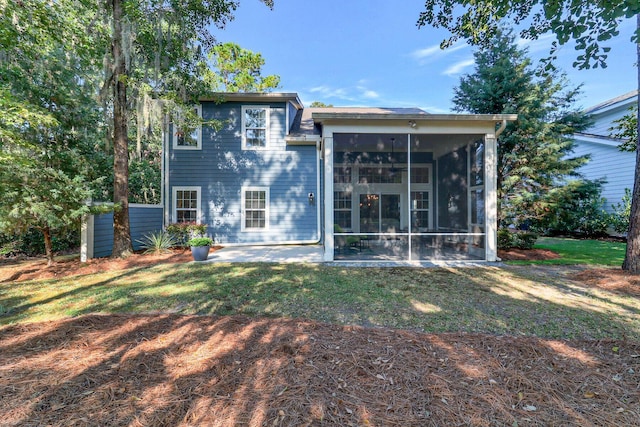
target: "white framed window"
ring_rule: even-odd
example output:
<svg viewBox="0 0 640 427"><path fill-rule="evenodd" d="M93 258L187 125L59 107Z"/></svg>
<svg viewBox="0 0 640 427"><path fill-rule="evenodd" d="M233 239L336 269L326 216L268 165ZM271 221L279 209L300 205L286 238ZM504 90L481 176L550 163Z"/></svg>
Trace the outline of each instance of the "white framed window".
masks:
<svg viewBox="0 0 640 427"><path fill-rule="evenodd" d="M334 191L334 223L344 230L352 230L352 195L350 191Z"/></svg>
<svg viewBox="0 0 640 427"><path fill-rule="evenodd" d="M269 187L242 187L242 195L241 199L242 211L242 223L241 227L242 231L263 231L269 228Z"/></svg>
<svg viewBox="0 0 640 427"><path fill-rule="evenodd" d="M182 129L175 125L174 124L172 137L173 141L173 148L180 150L200 150L202 147L202 126L200 125L194 128ZM201 105L193 106L194 113L200 118L202 118L202 109Z"/></svg>
<svg viewBox="0 0 640 427"><path fill-rule="evenodd" d="M265 106L242 106L242 150L256 150L267 149L269 145L269 132L270 108Z"/></svg>
<svg viewBox="0 0 640 427"><path fill-rule="evenodd" d="M173 222L201 222L201 187L197 186L177 186L173 188Z"/></svg>

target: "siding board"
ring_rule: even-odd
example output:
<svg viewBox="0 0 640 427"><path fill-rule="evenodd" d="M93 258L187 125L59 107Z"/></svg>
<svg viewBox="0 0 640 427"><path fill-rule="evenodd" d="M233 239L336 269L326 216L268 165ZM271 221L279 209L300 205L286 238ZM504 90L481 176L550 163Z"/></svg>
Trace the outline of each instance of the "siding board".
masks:
<svg viewBox="0 0 640 427"><path fill-rule="evenodd" d="M224 125L218 130L210 126L203 126L202 150L170 150L169 186L201 186L201 208L202 222L208 225L208 232L214 236L219 243L275 243L289 241L319 241L316 207L308 203L308 193L317 193L317 157L316 148L312 146L287 146L285 138L288 103L264 103L270 107L269 150L241 150L241 113L242 103L234 102L219 104L204 102L202 110L204 120L220 120ZM270 188L270 208L269 229L265 231L241 231L241 190L242 186L266 186ZM174 201L170 200L171 217L173 222ZM261 105L252 101L251 105Z"/></svg>

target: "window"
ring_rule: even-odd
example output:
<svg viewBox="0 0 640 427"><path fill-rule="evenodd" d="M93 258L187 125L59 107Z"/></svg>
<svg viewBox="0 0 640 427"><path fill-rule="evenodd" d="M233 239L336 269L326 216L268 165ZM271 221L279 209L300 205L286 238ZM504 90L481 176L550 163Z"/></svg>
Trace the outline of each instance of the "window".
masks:
<svg viewBox="0 0 640 427"><path fill-rule="evenodd" d="M269 107L253 106L242 106L242 149L264 149L268 147L269 143Z"/></svg>
<svg viewBox="0 0 640 427"><path fill-rule="evenodd" d="M470 145L471 154L470 165L470 181L471 185L469 190L470 192L471 224L482 226L485 224L485 203L484 180L484 142L480 140Z"/></svg>
<svg viewBox="0 0 640 427"><path fill-rule="evenodd" d="M361 167L359 170L359 175L358 182L362 184L372 184L381 183L385 184L402 183L402 177L400 173L393 173L390 168L383 168Z"/></svg>
<svg viewBox="0 0 640 427"><path fill-rule="evenodd" d="M334 191L334 221L338 226L344 230L351 230L352 226L352 200L350 192L342 191Z"/></svg>
<svg viewBox="0 0 640 427"><path fill-rule="evenodd" d="M200 187L173 187L174 211L173 217L175 222L200 222L200 213L199 215L201 201L200 194Z"/></svg>
<svg viewBox="0 0 640 427"><path fill-rule="evenodd" d="M269 189L266 187L243 187L242 192L242 231L260 231L268 228L269 210Z"/></svg>
<svg viewBox="0 0 640 427"><path fill-rule="evenodd" d="M201 141L202 127L201 125L191 128L182 129L175 125L174 124L173 141L173 149L193 150L197 150L201 149ZM202 118L202 110L200 105L194 107L193 111L197 117Z"/></svg>
<svg viewBox="0 0 640 427"><path fill-rule="evenodd" d="M411 207L412 227L412 231L425 231L429 229L429 191L411 191Z"/></svg>
<svg viewBox="0 0 640 427"><path fill-rule="evenodd" d="M334 167L334 183L351 183L351 167L343 167L338 166Z"/></svg>
<svg viewBox="0 0 640 427"><path fill-rule="evenodd" d="M412 167L411 172L411 183L426 184L430 183L430 168L426 167Z"/></svg>

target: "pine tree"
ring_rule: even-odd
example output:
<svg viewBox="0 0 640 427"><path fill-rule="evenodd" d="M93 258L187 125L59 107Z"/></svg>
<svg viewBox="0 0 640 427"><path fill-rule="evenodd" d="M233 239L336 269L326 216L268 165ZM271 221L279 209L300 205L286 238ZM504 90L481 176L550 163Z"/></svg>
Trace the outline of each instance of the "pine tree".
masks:
<svg viewBox="0 0 640 427"><path fill-rule="evenodd" d="M580 88L566 89L568 85L565 75L555 71L544 72L533 68L527 50L518 47L512 32L501 30L490 43L474 53L476 67L474 73L462 77L453 100L456 111L480 114L518 114L518 120L508 125L498 139L498 170L497 175L499 224L503 226L513 223L520 224L534 218L544 215L548 192L555 186L560 185L565 177L577 174L576 169L587 161L588 157L571 157L574 144L569 136L573 133L585 129L589 123L589 118L583 115L574 105Z"/></svg>

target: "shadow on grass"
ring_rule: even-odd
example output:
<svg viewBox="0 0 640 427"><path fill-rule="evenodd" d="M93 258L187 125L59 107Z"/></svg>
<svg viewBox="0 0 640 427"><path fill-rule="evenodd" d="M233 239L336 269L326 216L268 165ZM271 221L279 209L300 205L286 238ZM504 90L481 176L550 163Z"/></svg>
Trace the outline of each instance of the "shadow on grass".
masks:
<svg viewBox="0 0 640 427"><path fill-rule="evenodd" d="M636 298L582 287L559 274L543 274L553 268L503 267L443 269L387 268L343 268L318 265L236 264L190 264L186 265L168 265L131 270L116 276L96 276L83 278L81 282L39 282L30 286L49 286L51 295L29 303L33 295L16 296L6 289L0 295L1 323L12 323L40 317L47 313L58 313L57 317L97 313L172 313L210 315L238 315L312 319L318 321L351 325L389 327L428 332L474 332L533 336L551 338L622 339L640 340L640 301Z"/></svg>

